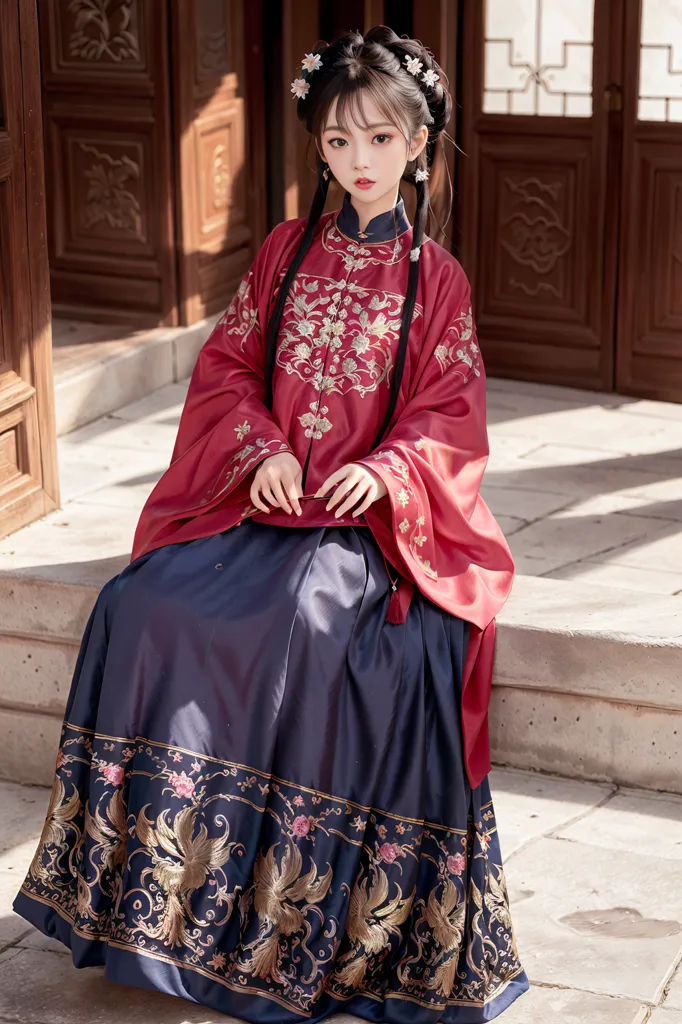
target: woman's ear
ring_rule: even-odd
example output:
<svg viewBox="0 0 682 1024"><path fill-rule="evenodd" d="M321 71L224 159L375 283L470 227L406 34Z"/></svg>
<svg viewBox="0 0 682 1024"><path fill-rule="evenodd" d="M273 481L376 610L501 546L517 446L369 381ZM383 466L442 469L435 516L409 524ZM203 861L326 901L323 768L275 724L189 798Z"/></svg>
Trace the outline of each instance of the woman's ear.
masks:
<svg viewBox="0 0 682 1024"><path fill-rule="evenodd" d="M409 157L410 160L416 159L425 147L428 139L428 129L426 125L422 125L415 135L414 135L410 146Z"/></svg>

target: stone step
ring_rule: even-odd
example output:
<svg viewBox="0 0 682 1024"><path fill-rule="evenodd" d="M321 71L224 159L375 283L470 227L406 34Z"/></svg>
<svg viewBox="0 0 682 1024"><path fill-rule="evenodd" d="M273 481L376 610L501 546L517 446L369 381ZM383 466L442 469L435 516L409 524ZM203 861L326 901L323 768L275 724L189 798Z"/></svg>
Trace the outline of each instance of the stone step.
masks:
<svg viewBox="0 0 682 1024"><path fill-rule="evenodd" d="M188 327L164 327L135 332L127 327L56 319L53 326L54 356L55 410L58 437L74 430L145 396L157 389L190 376L199 350L218 318L217 314Z"/></svg>
<svg viewBox="0 0 682 1024"><path fill-rule="evenodd" d="M491 744L495 763L535 769L587 780L598 780L682 793L682 687L679 675L682 658L682 608L677 597L646 595L634 591L527 576L518 576L509 602L500 617L490 718Z"/></svg>
<svg viewBox="0 0 682 1024"><path fill-rule="evenodd" d="M682 653L682 611L678 599L649 595L645 606L639 593L520 575L508 604L498 620L498 641L490 716L492 757L496 764L542 771L582 779L682 793L682 688L678 679ZM33 563L0 572L0 779L48 785L51 781L63 710L84 626L101 585L128 562L125 553L104 559L37 566L41 552L54 551L54 537L68 528L96 534L101 525L101 508L83 505L74 517L74 508L31 526ZM124 515L118 525L118 539L109 536L110 550L124 552L135 518ZM34 753L27 762L26 749Z"/></svg>

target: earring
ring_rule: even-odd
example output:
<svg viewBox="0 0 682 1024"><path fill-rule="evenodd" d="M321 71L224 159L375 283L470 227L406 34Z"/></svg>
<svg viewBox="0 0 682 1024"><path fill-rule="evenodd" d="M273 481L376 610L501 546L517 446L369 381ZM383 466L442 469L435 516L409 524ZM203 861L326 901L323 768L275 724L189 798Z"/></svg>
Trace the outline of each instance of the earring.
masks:
<svg viewBox="0 0 682 1024"><path fill-rule="evenodd" d="M327 181L329 180L329 170L328 165L324 164L323 177L326 182Z"/></svg>

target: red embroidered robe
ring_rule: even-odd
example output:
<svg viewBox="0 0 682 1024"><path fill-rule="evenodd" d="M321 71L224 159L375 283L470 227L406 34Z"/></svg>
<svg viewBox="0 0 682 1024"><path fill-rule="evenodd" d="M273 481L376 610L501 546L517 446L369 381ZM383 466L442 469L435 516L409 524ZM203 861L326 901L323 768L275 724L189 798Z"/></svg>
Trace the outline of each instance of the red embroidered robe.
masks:
<svg viewBox="0 0 682 1024"><path fill-rule="evenodd" d="M385 557L400 574L398 621L404 621L414 584L434 603L471 624L463 681L462 714L465 764L471 787L477 786L491 768L487 720L491 686L495 617L510 594L514 564L502 532L478 491L489 453L485 409L485 375L475 337L468 280L457 260L434 241L426 238L420 255L420 278L399 400L390 430L376 452L370 450L388 405L390 378L399 335L412 239L411 226L389 242L356 241L341 233L336 212L323 216L288 296L280 328L272 413L266 407L263 371L266 327L279 284L304 230L305 218L280 223L269 235L231 303L202 349L192 377L169 467L148 498L136 530L132 559L163 545L207 536L238 525L245 518L289 527L353 524L350 513L339 519L325 509L327 499L302 501L303 515L258 512L250 502L249 491L257 464L277 452L291 451L305 468L304 495L313 495L330 473L350 462L363 462L381 477L389 491L363 515Z"/></svg>

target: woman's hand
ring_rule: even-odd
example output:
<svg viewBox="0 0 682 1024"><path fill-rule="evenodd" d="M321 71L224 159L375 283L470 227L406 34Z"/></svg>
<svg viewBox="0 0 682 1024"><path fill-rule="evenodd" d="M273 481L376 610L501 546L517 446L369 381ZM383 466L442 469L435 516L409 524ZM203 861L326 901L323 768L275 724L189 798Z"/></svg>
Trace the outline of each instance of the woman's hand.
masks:
<svg viewBox="0 0 682 1024"><path fill-rule="evenodd" d="M331 510L345 497L346 499L336 511L335 517L339 518L349 509L354 508L353 517L359 516L375 501L387 494L387 488L379 476L363 465L351 463L344 466L329 476L316 493L315 497L323 497L332 487L336 488L326 507L327 512Z"/></svg>
<svg viewBox="0 0 682 1024"><path fill-rule="evenodd" d="M301 511L299 500L301 495L302 469L296 457L290 452L282 452L265 459L258 467L250 491L251 502L261 511L269 513L270 509L265 503L266 499L272 506L279 507L291 514L293 509L300 517Z"/></svg>

